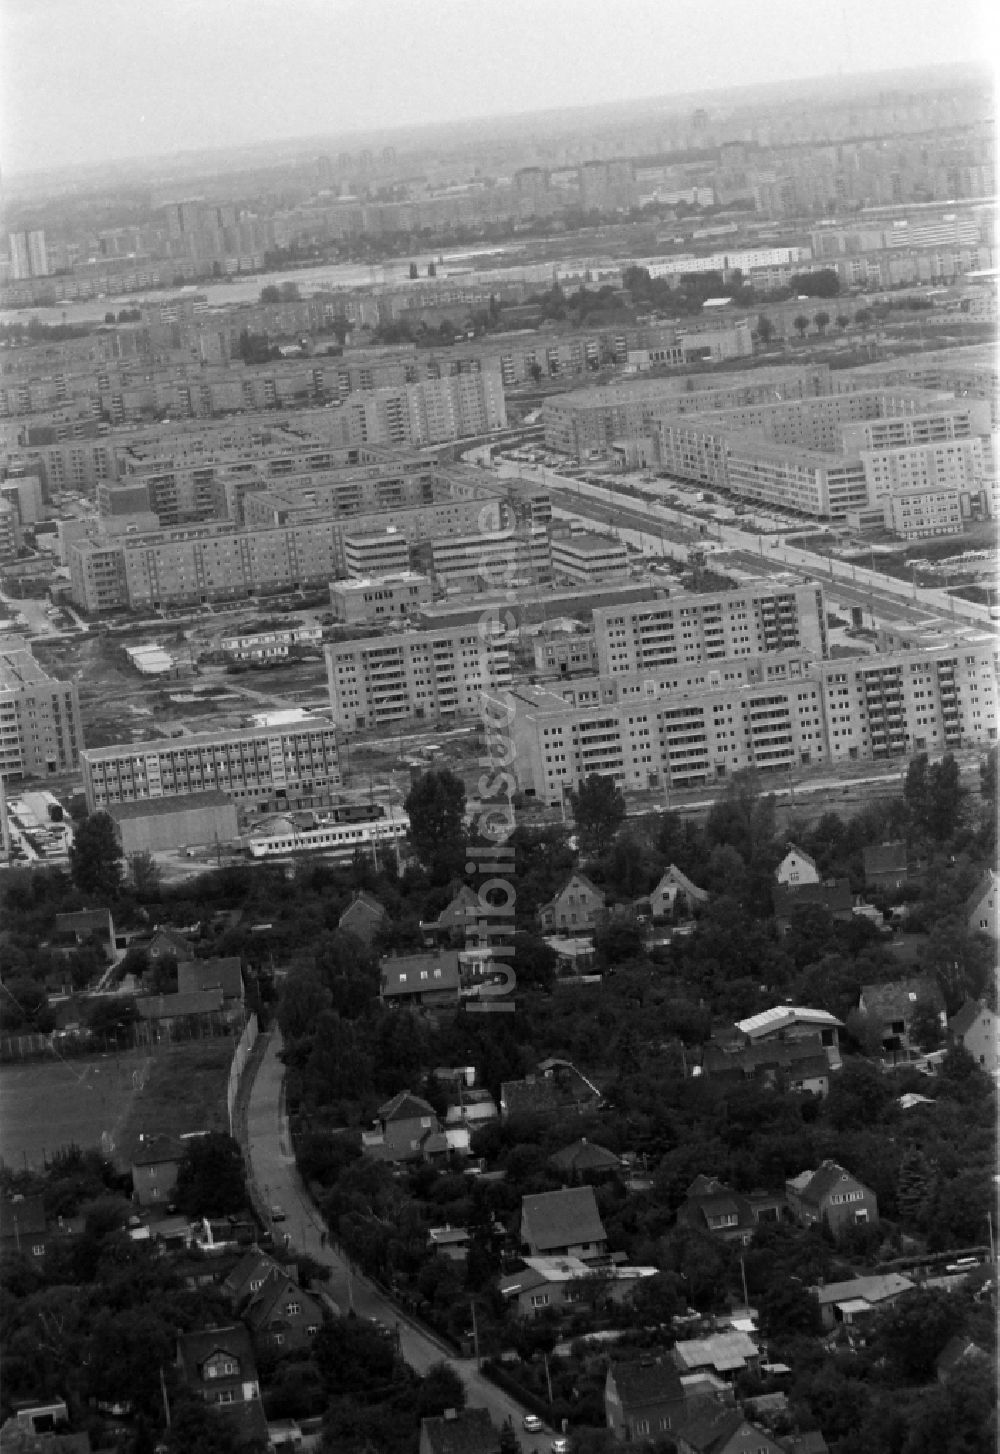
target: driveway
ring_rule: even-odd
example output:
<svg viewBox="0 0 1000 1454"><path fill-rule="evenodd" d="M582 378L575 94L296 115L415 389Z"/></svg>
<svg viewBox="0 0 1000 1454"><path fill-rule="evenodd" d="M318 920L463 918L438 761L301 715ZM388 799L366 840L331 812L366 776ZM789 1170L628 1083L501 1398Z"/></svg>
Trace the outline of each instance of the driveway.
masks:
<svg viewBox="0 0 1000 1454"><path fill-rule="evenodd" d="M447 1362L466 1383L468 1406L486 1407L498 1429L507 1417L512 1419L523 1451L548 1450L552 1434L526 1435L520 1427L525 1410L478 1372L474 1360L455 1358L443 1344L414 1324L388 1299L350 1266L345 1258L321 1241L322 1221L296 1170L284 1101L284 1068L278 1057L281 1046L280 1031L272 1030L247 1100L247 1147L250 1172L260 1201L267 1206L277 1203L284 1209L286 1220L272 1227L276 1240L287 1234L291 1250L303 1252L331 1269L327 1291L344 1312L352 1307L359 1317L374 1318L398 1331L402 1358L421 1375L436 1363Z"/></svg>

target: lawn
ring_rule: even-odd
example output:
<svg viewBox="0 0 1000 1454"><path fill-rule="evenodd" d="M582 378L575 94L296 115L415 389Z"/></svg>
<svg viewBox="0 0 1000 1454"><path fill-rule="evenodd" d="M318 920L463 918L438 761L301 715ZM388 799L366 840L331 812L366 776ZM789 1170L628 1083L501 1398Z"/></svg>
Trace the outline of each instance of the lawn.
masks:
<svg viewBox="0 0 1000 1454"><path fill-rule="evenodd" d="M67 1145L98 1146L117 1160L128 1161L141 1133L179 1135L189 1131L227 1130L226 1088L234 1041L220 1037L156 1049L67 1060L55 1059L0 1066L0 1160L14 1168L41 1167L46 1156Z"/></svg>

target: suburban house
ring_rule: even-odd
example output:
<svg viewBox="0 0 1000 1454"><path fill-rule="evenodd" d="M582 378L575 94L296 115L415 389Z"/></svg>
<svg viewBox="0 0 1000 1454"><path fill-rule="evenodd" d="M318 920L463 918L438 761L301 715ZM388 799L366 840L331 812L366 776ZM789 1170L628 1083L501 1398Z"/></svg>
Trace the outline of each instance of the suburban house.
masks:
<svg viewBox="0 0 1000 1454"><path fill-rule="evenodd" d="M395 1162L419 1159L424 1155L428 1138L441 1135L441 1127L433 1108L428 1102L404 1090L379 1108L375 1125L372 1130L362 1133L362 1151L380 1160Z"/></svg>
<svg viewBox="0 0 1000 1454"><path fill-rule="evenodd" d="M748 1371L756 1372L759 1361L759 1350L750 1336L743 1332L734 1331L714 1334L705 1338L677 1341L670 1353L680 1373L709 1372L728 1382L732 1381L738 1372Z"/></svg>
<svg viewBox="0 0 1000 1454"><path fill-rule="evenodd" d="M57 914L50 945L54 950L75 949L89 943L97 943L106 960L111 963L115 957L115 929L110 909L104 908Z"/></svg>
<svg viewBox="0 0 1000 1454"><path fill-rule="evenodd" d="M542 1119L590 1112L600 1106L602 1098L599 1089L569 1062L561 1059L549 1059L540 1063L536 1074L527 1076L523 1080L501 1082L500 1114L502 1123L517 1118Z"/></svg>
<svg viewBox="0 0 1000 1454"><path fill-rule="evenodd" d="M178 963L192 959L194 944L178 931L166 925L156 928L146 950L147 958L152 966L172 958Z"/></svg>
<svg viewBox="0 0 1000 1454"><path fill-rule="evenodd" d="M245 995L241 961L238 955L200 959L189 959L178 963L178 994L220 990L222 994L222 1006L225 1014L243 1014Z"/></svg>
<svg viewBox="0 0 1000 1454"><path fill-rule="evenodd" d="M207 1031L222 1023L224 1018L222 990L216 988L206 990L157 996L144 996L136 999L136 1009L139 1017L157 1037L161 1035L168 1036L177 1028L200 1028Z"/></svg>
<svg viewBox="0 0 1000 1454"><path fill-rule="evenodd" d="M649 896L651 915L654 920L668 919L678 913L690 914L709 900L708 891L697 887L676 865L670 864Z"/></svg>
<svg viewBox="0 0 1000 1454"><path fill-rule="evenodd" d="M832 1069L840 1069L839 1032L844 1024L826 1011L794 1006L777 1006L735 1023L735 1029L748 1045L805 1042L821 1045Z"/></svg>
<svg viewBox="0 0 1000 1454"><path fill-rule="evenodd" d="M776 926L780 934L786 934L791 927L796 910L804 906L817 906L826 910L837 922L851 922L854 912L854 901L848 878L842 878L819 883L776 885L772 894Z"/></svg>
<svg viewBox="0 0 1000 1454"><path fill-rule="evenodd" d="M961 1043L977 1063L990 1074L995 1074L1000 1068L1000 1019L987 1005L970 1000L966 1001L949 1022L948 1028L953 1042Z"/></svg>
<svg viewBox="0 0 1000 1454"><path fill-rule="evenodd" d="M584 1181L590 1182L623 1176L624 1170L621 1158L595 1143L588 1142L586 1138L582 1138L571 1145L560 1150L549 1157L549 1164L569 1182Z"/></svg>
<svg viewBox="0 0 1000 1454"><path fill-rule="evenodd" d="M42 1195L12 1196L3 1195L0 1199L0 1253L21 1253L33 1260L39 1260L45 1256L49 1242L46 1217Z"/></svg>
<svg viewBox="0 0 1000 1454"><path fill-rule="evenodd" d="M343 911L338 921L338 927L341 931L350 933L370 948L380 930L388 923L389 918L387 910L376 897L365 890L356 892L349 906Z"/></svg>
<svg viewBox="0 0 1000 1454"><path fill-rule="evenodd" d="M543 930L550 932L559 931L577 935L582 931L593 931L598 924L605 907L605 894L582 873L575 872L564 887L546 904L540 907L538 913Z"/></svg>
<svg viewBox="0 0 1000 1454"><path fill-rule="evenodd" d="M516 1298L519 1316L528 1319L552 1312L595 1312L609 1303L625 1303L633 1296L641 1280L657 1274L654 1266L632 1266L607 1262L596 1264L574 1256L529 1256L523 1259L524 1267L500 1278L499 1289L501 1296L508 1300Z"/></svg>
<svg viewBox="0 0 1000 1454"><path fill-rule="evenodd" d="M421 921L420 929L427 947L436 946L458 948L464 947L469 940L479 940L479 921L483 916L483 906L477 893L464 883L435 920Z"/></svg>
<svg viewBox="0 0 1000 1454"><path fill-rule="evenodd" d="M967 902L966 909L967 924L970 931L984 933L995 940L998 936L997 905L997 873L993 870L986 870L980 883Z"/></svg>
<svg viewBox="0 0 1000 1454"><path fill-rule="evenodd" d="M861 986L858 1008L878 1029L883 1050L887 1055L907 1057L910 1053L914 1014L919 1005L927 1005L933 1009L943 1029L946 1022L944 998L934 976L927 974L888 983Z"/></svg>
<svg viewBox="0 0 1000 1454"><path fill-rule="evenodd" d="M956 1334L949 1339L936 1361L935 1367L938 1381L944 1383L959 1368L973 1364L988 1364L991 1360L989 1354L973 1340L966 1335Z"/></svg>
<svg viewBox="0 0 1000 1454"><path fill-rule="evenodd" d="M737 1091L751 1081L770 1088L784 1087L791 1091L807 1092L823 1097L828 1094L832 1069L819 1035L798 1041L766 1041L756 1044L742 1042L710 1043L702 1051L701 1075L720 1083L725 1091Z"/></svg>
<svg viewBox="0 0 1000 1454"><path fill-rule="evenodd" d="M453 1227L447 1225L428 1229L427 1249L451 1261L464 1264L468 1258L468 1252L471 1239L468 1230L463 1227Z"/></svg>
<svg viewBox="0 0 1000 1454"><path fill-rule="evenodd" d="M252 1333L256 1348L287 1351L305 1349L315 1336L324 1320L321 1305L312 1295L300 1288L297 1282L285 1269L273 1269L265 1279L262 1286L251 1293L242 1308L242 1318Z"/></svg>
<svg viewBox="0 0 1000 1454"><path fill-rule="evenodd" d="M696 1416L689 1420L677 1434L676 1443L678 1454L786 1454L785 1446L758 1425L751 1423L739 1409L707 1406Z"/></svg>
<svg viewBox="0 0 1000 1454"><path fill-rule="evenodd" d="M789 844L787 852L775 870L775 879L778 885L794 887L819 884L820 876L816 863L808 854L793 844Z"/></svg>
<svg viewBox="0 0 1000 1454"><path fill-rule="evenodd" d="M488 1410L479 1407L445 1411L444 1416L421 1419L419 1454L496 1454L499 1447L499 1435L492 1423Z"/></svg>
<svg viewBox="0 0 1000 1454"><path fill-rule="evenodd" d="M857 1277L846 1281L815 1286L810 1291L818 1302L824 1329L831 1330L839 1325L853 1326L878 1311L895 1304L899 1298L914 1290L915 1284L905 1276L895 1273Z"/></svg>
<svg viewBox="0 0 1000 1454"><path fill-rule="evenodd" d="M249 1298L263 1287L266 1280L273 1274L284 1274L290 1271L265 1252L255 1248L245 1255L220 1283L220 1288L235 1311L239 1311Z"/></svg>
<svg viewBox="0 0 1000 1454"><path fill-rule="evenodd" d="M584 1186L522 1196L519 1239L531 1255L537 1257L560 1255L590 1259L602 1256L607 1250L607 1237L600 1216L592 1186Z"/></svg>
<svg viewBox="0 0 1000 1454"><path fill-rule="evenodd" d="M618 1442L630 1443L667 1434L675 1438L688 1420L712 1406L732 1408L732 1388L713 1378L682 1377L675 1362L668 1356L660 1355L625 1361L610 1361L606 1377L604 1400L607 1426Z"/></svg>
<svg viewBox="0 0 1000 1454"><path fill-rule="evenodd" d="M170 1137L163 1136L142 1139L131 1159L134 1199L142 1206L160 1206L169 1203L175 1190L178 1170L185 1150L182 1142Z"/></svg>
<svg viewBox="0 0 1000 1454"><path fill-rule="evenodd" d="M179 1335L177 1342L177 1363L183 1380L191 1393L209 1405L230 1423L239 1441L267 1440L267 1424L263 1409L255 1361L249 1332L243 1324L236 1324Z"/></svg>
<svg viewBox="0 0 1000 1454"><path fill-rule="evenodd" d="M452 1004L458 1000L460 991L460 977L459 956L455 950L404 956L393 956L382 960L380 968L380 998L384 1004L402 1004L419 1007L431 1007Z"/></svg>
<svg viewBox="0 0 1000 1454"><path fill-rule="evenodd" d="M904 840L896 840L864 847L862 851L865 886L870 889L891 890L900 888L908 882L907 848Z"/></svg>
<svg viewBox="0 0 1000 1454"><path fill-rule="evenodd" d="M687 1190L685 1200L677 1211L677 1222L700 1231L706 1231L725 1240L747 1245L760 1224L780 1222L785 1208L785 1196L780 1193L757 1192L746 1195L736 1192L716 1178L699 1175Z"/></svg>
<svg viewBox="0 0 1000 1454"><path fill-rule="evenodd" d="M786 1181L785 1190L788 1207L794 1217L803 1225L818 1223L824 1224L834 1236L838 1236L854 1225L878 1223L878 1205L874 1192L836 1162L827 1159L814 1171L806 1171Z"/></svg>
<svg viewBox="0 0 1000 1454"><path fill-rule="evenodd" d="M469 1073L464 1073L455 1078L454 1085L449 1095L445 1116L446 1125L450 1128L463 1125L472 1129L498 1120L499 1112L495 1101L489 1090L469 1082ZM471 1073L474 1082L474 1069ZM436 1075L441 1079L440 1072Z"/></svg>

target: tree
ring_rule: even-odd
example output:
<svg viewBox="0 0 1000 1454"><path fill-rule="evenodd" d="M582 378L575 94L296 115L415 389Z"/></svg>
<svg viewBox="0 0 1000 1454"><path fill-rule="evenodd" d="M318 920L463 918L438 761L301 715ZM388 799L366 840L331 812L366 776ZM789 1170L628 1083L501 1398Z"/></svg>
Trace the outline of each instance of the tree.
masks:
<svg viewBox="0 0 1000 1454"><path fill-rule="evenodd" d="M130 1029L138 1019L138 1012L135 997L115 995L96 999L90 1004L85 1016L88 1028L95 1034L101 1036L113 1036L117 1039L118 1035Z"/></svg>
<svg viewBox="0 0 1000 1454"><path fill-rule="evenodd" d="M411 262L409 265L409 278L415 281L418 277L418 268L416 262Z"/></svg>
<svg viewBox="0 0 1000 1454"><path fill-rule="evenodd" d="M533 361L529 367L529 371L533 380L536 384L539 383L542 377L542 370L541 366L537 361Z"/></svg>
<svg viewBox="0 0 1000 1454"><path fill-rule="evenodd" d="M460 1409L465 1406L466 1390L461 1378L447 1363L441 1362L429 1368L420 1385L417 1401L417 1410L420 1417L439 1417L448 1408Z"/></svg>
<svg viewBox="0 0 1000 1454"><path fill-rule="evenodd" d="M624 796L611 777L591 773L576 791L568 794L578 834L581 851L589 855L600 855L608 850L626 815L626 806Z"/></svg>
<svg viewBox="0 0 1000 1454"><path fill-rule="evenodd" d="M268 285L261 289L260 298L261 304L275 304L280 302L281 295L277 286L273 285Z"/></svg>
<svg viewBox="0 0 1000 1454"><path fill-rule="evenodd" d="M410 821L409 840L418 858L437 883L443 883L464 871L466 848L465 810L466 793L463 781L449 769L433 769L418 775L403 804Z"/></svg>
<svg viewBox="0 0 1000 1454"><path fill-rule="evenodd" d="M116 835L114 822L108 813L98 812L89 816L76 828L73 845L70 850L70 865L73 881L84 894L106 901L116 898L121 888L123 868L123 855Z"/></svg>
<svg viewBox="0 0 1000 1454"><path fill-rule="evenodd" d="M959 767L952 753L948 753L938 762L930 766L926 754L922 753L910 763L904 785L904 800L909 810L913 824L938 842L943 842L951 838L961 823L967 794L961 784Z"/></svg>
<svg viewBox="0 0 1000 1454"><path fill-rule="evenodd" d="M759 340L765 348L768 346L774 334L774 326L769 317L762 313L758 318L756 326L756 333Z"/></svg>
<svg viewBox="0 0 1000 1454"><path fill-rule="evenodd" d="M190 1140L178 1168L175 1195L176 1204L185 1215L213 1217L239 1211L246 1203L246 1186L242 1154L236 1141L226 1133L213 1132Z"/></svg>
<svg viewBox="0 0 1000 1454"><path fill-rule="evenodd" d="M145 850L141 850L129 855L129 876L133 887L140 898L152 899L158 896L162 873L152 854Z"/></svg>
<svg viewBox="0 0 1000 1454"><path fill-rule="evenodd" d="M809 326L809 318L803 314L798 314L794 320L794 325L800 336L800 338L804 338Z"/></svg>
<svg viewBox="0 0 1000 1454"><path fill-rule="evenodd" d="M820 310L815 315L813 320L817 330L820 334L824 333L830 322L830 314L824 310Z"/></svg>
<svg viewBox="0 0 1000 1454"><path fill-rule="evenodd" d="M838 326L842 331L846 331L850 324L851 320L849 315L845 313L838 313L835 320Z"/></svg>

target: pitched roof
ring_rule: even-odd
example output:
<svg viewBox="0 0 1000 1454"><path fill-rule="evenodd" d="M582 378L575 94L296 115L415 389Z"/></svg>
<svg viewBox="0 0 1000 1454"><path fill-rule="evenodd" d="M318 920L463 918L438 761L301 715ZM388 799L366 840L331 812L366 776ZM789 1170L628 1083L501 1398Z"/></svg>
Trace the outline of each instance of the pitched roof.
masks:
<svg viewBox="0 0 1000 1454"><path fill-rule="evenodd" d="M421 1437L425 1441L430 1454L495 1454L499 1446L499 1436L491 1421L488 1410L483 1408L465 1408L456 1411L455 1418L442 1417L424 1418L421 1422Z"/></svg>
<svg viewBox="0 0 1000 1454"><path fill-rule="evenodd" d="M460 983L459 960L457 951L445 951L405 956L393 956L380 962L382 996L403 996L434 992L454 991L457 995Z"/></svg>
<svg viewBox="0 0 1000 1454"><path fill-rule="evenodd" d="M970 912L976 909L989 894L995 893L997 884L997 873L991 869L986 869L976 887L966 902L966 909Z"/></svg>
<svg viewBox="0 0 1000 1454"><path fill-rule="evenodd" d="M282 1267L266 1253L254 1248L243 1257L222 1281L221 1285L224 1291L239 1302L248 1293L252 1282L265 1279L275 1273L280 1275L287 1274L288 1269Z"/></svg>
<svg viewBox="0 0 1000 1454"><path fill-rule="evenodd" d="M904 872L907 868L907 850L905 840L897 840L863 847L863 865L866 878L872 875L882 873Z"/></svg>
<svg viewBox="0 0 1000 1454"><path fill-rule="evenodd" d="M683 892L695 902L703 902L708 900L709 892L695 885L675 864L670 864L653 890L654 895L658 893L666 886L674 886Z"/></svg>
<svg viewBox="0 0 1000 1454"><path fill-rule="evenodd" d="M795 1042L767 1041L742 1046L732 1050L710 1043L705 1046L702 1053L702 1074L707 1075L733 1075L748 1076L767 1069L783 1069L798 1075L829 1075L830 1065L818 1034Z"/></svg>
<svg viewBox="0 0 1000 1454"><path fill-rule="evenodd" d="M747 1422L739 1409L706 1402L701 1409L690 1418L684 1421L679 1431L686 1444L700 1454L715 1454L725 1446Z"/></svg>
<svg viewBox="0 0 1000 1454"><path fill-rule="evenodd" d="M793 854L809 865L815 870L817 866L815 861L812 857L793 842L789 842L784 856L782 862Z"/></svg>
<svg viewBox="0 0 1000 1454"><path fill-rule="evenodd" d="M420 924L423 929L459 929L469 927L474 920L480 917L482 909L478 895L467 884L462 884L458 891L434 920L429 920Z"/></svg>
<svg viewBox="0 0 1000 1454"><path fill-rule="evenodd" d="M152 1166L181 1160L184 1154L184 1146L178 1139L168 1136L157 1136L142 1142L131 1158L132 1167Z"/></svg>
<svg viewBox="0 0 1000 1454"><path fill-rule="evenodd" d="M0 1237L16 1238L25 1235L45 1233L47 1224L42 1195L32 1195L18 1198L0 1197Z"/></svg>
<svg viewBox="0 0 1000 1454"><path fill-rule="evenodd" d="M248 1377L256 1378L256 1368L250 1336L245 1326L240 1323L179 1334L177 1342L179 1360L189 1384L201 1383L203 1365L216 1353L222 1353L239 1364L239 1376L244 1382Z"/></svg>
<svg viewBox="0 0 1000 1454"><path fill-rule="evenodd" d="M955 1037L962 1038L972 1027L978 1018L984 1014L993 1017L993 1013L985 1003L967 999L956 1014L949 1020L949 1028Z"/></svg>
<svg viewBox="0 0 1000 1454"><path fill-rule="evenodd" d="M867 1012L883 1021L893 1021L905 1019L911 1015L919 1001L927 1001L936 1009L944 1009L944 1000L938 983L932 975L916 975L903 980L880 984L862 985L861 992Z"/></svg>
<svg viewBox="0 0 1000 1454"><path fill-rule="evenodd" d="M831 914L849 913L854 905L848 878L841 878L829 882L798 885L775 884L772 894L775 916L781 918L788 918L797 906L809 904L815 904L827 909Z"/></svg>
<svg viewBox="0 0 1000 1454"><path fill-rule="evenodd" d="M352 921L360 921L361 927L373 927L382 923L388 919L388 912L379 900L365 890L357 892L351 902L342 913L338 921L338 928L349 929Z"/></svg>
<svg viewBox="0 0 1000 1454"><path fill-rule="evenodd" d="M149 953L172 953L178 960L189 959L193 947L191 941L170 926L161 926L155 930L149 944Z"/></svg>
<svg viewBox="0 0 1000 1454"><path fill-rule="evenodd" d="M307 1317L313 1314L318 1325L322 1320L322 1310L320 1304L309 1293L304 1291L286 1270L274 1270L266 1277L262 1287L253 1293L243 1312L244 1319L254 1331L260 1331L276 1320L287 1324L288 1314L284 1312L283 1303L290 1299L299 1303L300 1309Z"/></svg>
<svg viewBox="0 0 1000 1454"><path fill-rule="evenodd" d="M433 1107L425 1100L404 1089L379 1108L377 1114L380 1119L387 1122L424 1118L430 1116L437 1120Z"/></svg>
<svg viewBox="0 0 1000 1454"><path fill-rule="evenodd" d="M558 1151L549 1157L550 1164L563 1171L570 1172L577 1172L620 1169L622 1163L618 1156L601 1146L582 1138L573 1144Z"/></svg>
<svg viewBox="0 0 1000 1454"><path fill-rule="evenodd" d="M110 908L78 911L56 914L55 933L71 933L87 935L95 932L113 934L113 923Z"/></svg>
<svg viewBox="0 0 1000 1454"><path fill-rule="evenodd" d="M523 1196L521 1210L521 1239L542 1251L579 1244L606 1241L606 1235L597 1206L593 1188L588 1186Z"/></svg>
<svg viewBox="0 0 1000 1454"><path fill-rule="evenodd" d="M603 891L599 888L582 872L575 871L547 904L541 906L539 912L556 905L569 890L574 887L583 889L593 896L603 905L606 897Z"/></svg>
<svg viewBox="0 0 1000 1454"><path fill-rule="evenodd" d="M623 1406L633 1409L649 1404L684 1400L684 1391L676 1364L665 1357L612 1362L609 1370Z"/></svg>
<svg viewBox="0 0 1000 1454"><path fill-rule="evenodd" d="M735 1332L716 1334L707 1338L680 1341L675 1344L673 1354L678 1367L685 1371L706 1367L712 1367L719 1371L731 1371L739 1369L758 1356L758 1347L746 1333Z"/></svg>
<svg viewBox="0 0 1000 1454"><path fill-rule="evenodd" d="M146 996L136 999L136 1007L140 1018L148 1020L154 1020L209 1013L221 1011L223 1002L222 989L214 988L182 994L178 993L164 996Z"/></svg>
<svg viewBox="0 0 1000 1454"><path fill-rule="evenodd" d="M790 1184L794 1185L801 1199L817 1205L843 1181L850 1181L868 1190L862 1181L833 1160L825 1159L815 1171L802 1173L799 1177L791 1179Z"/></svg>
<svg viewBox="0 0 1000 1454"><path fill-rule="evenodd" d="M184 960L178 964L178 993L185 993L220 988L224 999L242 999L244 992L241 961L239 956Z"/></svg>
<svg viewBox="0 0 1000 1454"><path fill-rule="evenodd" d="M822 1010L798 1006L776 1006L735 1023L736 1030L753 1039L800 1024L822 1028L843 1028L843 1023L830 1013Z"/></svg>
<svg viewBox="0 0 1000 1454"><path fill-rule="evenodd" d="M861 1299L870 1303L876 1303L913 1289L915 1284L903 1275L895 1273L889 1273L855 1278L845 1281L815 1286L812 1290L821 1306L856 1299Z"/></svg>

